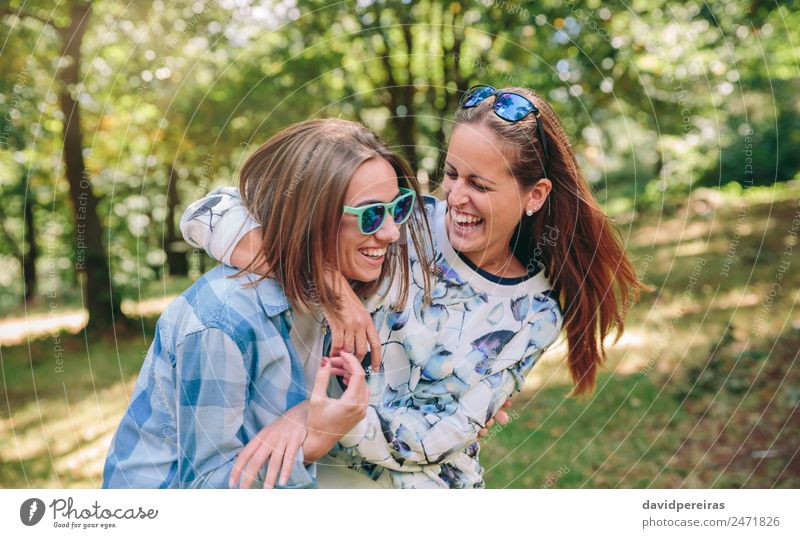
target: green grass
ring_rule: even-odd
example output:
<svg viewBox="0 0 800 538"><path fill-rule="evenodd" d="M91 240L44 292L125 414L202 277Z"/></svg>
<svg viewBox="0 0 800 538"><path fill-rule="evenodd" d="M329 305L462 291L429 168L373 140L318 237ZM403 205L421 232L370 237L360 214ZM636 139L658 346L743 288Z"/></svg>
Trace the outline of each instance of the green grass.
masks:
<svg viewBox="0 0 800 538"><path fill-rule="evenodd" d="M111 337L87 343L80 335L62 335L11 348L0 348L3 382L3 395L0 399L0 485L6 487L99 487L103 463L111 437L128 402L133 383L142 363L152 331L152 320L146 324L147 342L142 335L124 335L115 343ZM63 348L63 364L57 363L58 346Z"/></svg>
<svg viewBox="0 0 800 538"><path fill-rule="evenodd" d="M514 420L505 427L495 426L482 442L482 458L489 488L672 487L800 487L800 372L797 359L800 346L800 313L797 308L800 285L800 248L792 243L791 225L799 209L800 187L796 185L741 195L705 191L675 214L634 214L621 231L643 279L657 288L631 310L624 338L611 349L594 394L585 400L566 397L570 388L562 345L550 350L535 368L525 391L513 399ZM142 328L88 342L80 335L60 335L64 361L62 371L56 371L56 343L51 336L22 346L0 347L3 381L0 397L0 487L98 487L104 458L152 335L153 320L148 318ZM161 282L142 296L164 297ZM764 302L775 283L781 286L770 303ZM168 284L167 295L181 289L184 282ZM781 273L780 264L788 260L792 267Z"/></svg>
<svg viewBox="0 0 800 538"><path fill-rule="evenodd" d="M487 486L492 487L553 487L572 488L592 486L597 487L615 487L619 481L629 487L647 487L647 476L644 467L657 472L661 467L660 456L681 441L672 428L667 427L657 441L654 425L659 423L668 426L674 421L669 418L675 407L674 401L659 396L660 389L645 376L617 376L603 375L599 380L597 391L590 400L583 402L566 396L566 386L546 387L525 399L514 399L513 409L520 416L505 427L494 426L482 444L482 458L487 471ZM625 477L649 447L652 455L639 464L642 468ZM650 430L648 437L637 432L635 425L644 423Z"/></svg>
<svg viewBox="0 0 800 538"><path fill-rule="evenodd" d="M627 488L722 487L798 487L800 483L798 451L798 406L800 377L795 359L800 340L796 335L785 341L772 355L773 364L762 370L765 358L741 358L728 379L722 368L707 367L703 374L691 373L694 377L676 374L674 379L642 374L600 376L595 394L585 402L566 397L567 385L543 387L531 395L514 399L512 409L519 415L506 426L495 425L482 443L482 459L487 471L487 486L494 488L586 487ZM775 451L769 458L756 458L753 454L768 449ZM786 375L783 385L775 383ZM701 381L692 387L695 378Z"/></svg>

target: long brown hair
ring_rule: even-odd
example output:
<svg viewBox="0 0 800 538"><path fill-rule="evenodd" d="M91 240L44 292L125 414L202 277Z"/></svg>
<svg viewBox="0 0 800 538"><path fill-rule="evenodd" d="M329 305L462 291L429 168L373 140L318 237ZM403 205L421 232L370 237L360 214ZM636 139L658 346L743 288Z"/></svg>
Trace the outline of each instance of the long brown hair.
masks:
<svg viewBox="0 0 800 538"><path fill-rule="evenodd" d="M490 128L501 141L513 175L522 187L531 188L545 176L545 164L548 169L547 177L552 183L552 189L541 209L532 216L523 216L511 241L510 249L523 264L543 263L547 274L558 293L562 307L569 351L568 366L574 384L573 395L588 394L594 390L598 366L604 362L606 355L604 339L616 327L616 340L622 335L627 310L642 286L628 257L618 233L593 196L591 189L581 172L571 145L559 120L550 105L534 92L524 88L512 87L501 90L521 94L533 102L542 113L537 117L533 113L515 123L505 121L493 112L494 100L492 96L473 108L459 108L455 116L455 124L481 124ZM541 121L547 144L546 153L537 133L537 121Z"/></svg>
<svg viewBox="0 0 800 538"><path fill-rule="evenodd" d="M341 306L334 291L325 286L324 270L334 268L330 264L334 257L347 187L355 171L362 163L375 158L386 159L397 173L399 186L413 189L417 194L417 206L412 216L405 224L399 241L389 245L379 280L372 282L352 282L354 291L362 296L389 289L388 283L399 277L399 292L392 308L399 308L405 304L411 279L408 256L407 230L425 267L429 264L426 257L431 241L428 223L420 198L420 190L416 178L403 159L388 149L375 133L359 123L338 119L314 119L288 126L273 136L248 158L240 173L240 191L246 208L262 226L263 242L260 254L251 264L250 269L266 262L273 277L279 282L293 306L308 310L319 307L327 311L336 311ZM424 282L425 296L429 294L430 284L427 277Z"/></svg>

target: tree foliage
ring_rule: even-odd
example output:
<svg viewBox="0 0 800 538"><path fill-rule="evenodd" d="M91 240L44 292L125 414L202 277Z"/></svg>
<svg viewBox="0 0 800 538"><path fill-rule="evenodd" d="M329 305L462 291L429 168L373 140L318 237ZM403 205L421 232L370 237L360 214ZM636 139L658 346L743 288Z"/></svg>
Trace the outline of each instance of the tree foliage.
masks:
<svg viewBox="0 0 800 538"><path fill-rule="evenodd" d="M671 2L652 0L612 3L590 0L523 2L488 0L465 2L374 0L173 1L64 0L57 3L16 0L0 3L0 168L0 270L3 308L82 284L92 319L101 323L118 314L119 296L137 296L139 286L168 274L184 274L191 268L175 222L186 203L217 185L234 183L237 168L252 149L281 127L311 117L339 116L361 121L385 136L413 163L423 179L434 181L461 92L474 83L529 87L554 103L588 177L603 195L658 200L671 194L682 196L696 185L769 184L794 178L800 168L800 80L796 44L800 42L800 11L796 2L721 0ZM94 204L93 244L80 248L77 205L83 195ZM89 284L79 267L85 257L97 280Z"/></svg>

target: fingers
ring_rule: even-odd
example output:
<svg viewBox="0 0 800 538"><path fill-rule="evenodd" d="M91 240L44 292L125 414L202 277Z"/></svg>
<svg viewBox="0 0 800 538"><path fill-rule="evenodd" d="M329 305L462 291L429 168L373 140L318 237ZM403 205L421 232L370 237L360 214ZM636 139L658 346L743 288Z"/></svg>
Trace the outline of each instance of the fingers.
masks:
<svg viewBox="0 0 800 538"><path fill-rule="evenodd" d="M249 460L244 468L241 483L239 487L242 489L249 489L256 478L259 471L273 452L272 448L269 443L263 442L262 438L257 438L260 442L257 443L257 449Z"/></svg>
<svg viewBox="0 0 800 538"><path fill-rule="evenodd" d="M364 369L363 369L359 360L351 353L343 352L338 356L329 358L332 366L338 367L346 370L353 375L357 374L361 375L365 375Z"/></svg>
<svg viewBox="0 0 800 538"><path fill-rule="evenodd" d="M340 368L332 367L331 370L331 375L335 376L339 376L343 378L345 383L349 382L350 372L348 371Z"/></svg>
<svg viewBox="0 0 800 538"><path fill-rule="evenodd" d="M289 478L306 430L302 428L289 433L279 430L275 436L276 430L263 430L252 440L245 447L237 458L231 476L230 487L235 488L241 476L241 482L237 486L242 489L248 489L256 479L260 471L265 465L269 461L263 487L267 489L273 488L280 471L280 484L285 485Z"/></svg>
<svg viewBox="0 0 800 538"><path fill-rule="evenodd" d="M480 438L484 436L488 433L488 430L485 428L481 429L480 429L478 433L478 438Z"/></svg>
<svg viewBox="0 0 800 538"><path fill-rule="evenodd" d="M344 375L349 378L352 373L351 368L347 362L340 356L335 356L327 358L333 375Z"/></svg>
<svg viewBox="0 0 800 538"><path fill-rule="evenodd" d="M341 351L353 354L352 353L355 351L355 341L356 337L354 331L346 330L344 334L343 346Z"/></svg>
<svg viewBox="0 0 800 538"><path fill-rule="evenodd" d="M331 374L331 364L323 356L323 361L317 372L314 387L312 393L312 397L327 399L327 390Z"/></svg>
<svg viewBox="0 0 800 538"><path fill-rule="evenodd" d="M331 355L338 355L341 351L343 346L344 338L344 332L342 328L337 325L332 325L330 331L331 329Z"/></svg>
<svg viewBox="0 0 800 538"><path fill-rule="evenodd" d="M344 328L337 323L334 325L335 321L331 320L331 346L330 355L339 355L342 351L350 353L357 352L359 344L356 336L356 332ZM364 352L360 355L363 357L366 353L366 341L362 345Z"/></svg>
<svg viewBox="0 0 800 538"><path fill-rule="evenodd" d="M505 410L511 407L512 403L510 399L507 399L503 404L494 416L493 418L497 420L500 424L505 426L510 422L510 418L508 414Z"/></svg>
<svg viewBox="0 0 800 538"><path fill-rule="evenodd" d="M359 360L363 359L367 352L367 338L365 333L361 331L355 332L355 350L354 354Z"/></svg>
<svg viewBox="0 0 800 538"><path fill-rule="evenodd" d="M341 367L350 373L350 377L347 389L342 398L350 397L359 400L362 393L366 390L365 373L358 360L352 354L346 353L342 353L339 358L342 360Z"/></svg>
<svg viewBox="0 0 800 538"><path fill-rule="evenodd" d="M259 439L258 435L254 440L246 444L244 448L238 454L232 470L229 482L229 487L234 488L238 486L242 471L249 461L253 453L257 450L259 445L255 441L255 439Z"/></svg>
<svg viewBox="0 0 800 538"><path fill-rule="evenodd" d="M281 444L271 453L267 473L263 485L264 489L270 489L274 488L275 482L278 476L281 467L284 463L286 448L286 444ZM257 468L260 469L261 465Z"/></svg>
<svg viewBox="0 0 800 538"><path fill-rule="evenodd" d="M282 468L279 481L280 485L284 486L287 484L296 459L297 459L299 450L302 443L303 439L298 437L288 444L284 455Z"/></svg>
<svg viewBox="0 0 800 538"><path fill-rule="evenodd" d="M501 410L494 415L493 419L497 419L495 420L500 424L504 426L508 424L510 420L509 416L508 415L505 411Z"/></svg>
<svg viewBox="0 0 800 538"><path fill-rule="evenodd" d="M371 357L371 367L376 373L380 368L382 357L382 349L381 340L377 331L374 325L370 320L366 330L367 330L367 339L370 347Z"/></svg>
<svg viewBox="0 0 800 538"><path fill-rule="evenodd" d="M488 420L485 425L485 429L488 429L492 427L495 423L495 419L493 418L492 418Z"/></svg>
<svg viewBox="0 0 800 538"><path fill-rule="evenodd" d="M347 387L339 400L348 403L357 407L362 415L365 411L365 407L369 402L369 389L366 384L366 375L359 362L352 354L342 353L339 358L342 360L342 367L350 372L350 376L346 385Z"/></svg>

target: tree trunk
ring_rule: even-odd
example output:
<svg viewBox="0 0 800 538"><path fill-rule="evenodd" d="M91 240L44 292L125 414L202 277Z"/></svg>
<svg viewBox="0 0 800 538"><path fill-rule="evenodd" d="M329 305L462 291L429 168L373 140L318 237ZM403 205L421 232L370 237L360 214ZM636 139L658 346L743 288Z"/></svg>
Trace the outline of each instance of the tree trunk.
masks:
<svg viewBox="0 0 800 538"><path fill-rule="evenodd" d="M85 276L83 284L85 301L89 314L88 329L102 329L108 327L121 316L119 304L114 295L111 285L109 268L102 244L102 225L97 212L97 199L92 189L82 152L82 132L80 122L80 107L73 94L78 92L81 60L80 49L91 9L91 4L75 0L70 6L70 26L58 29L62 40L62 59L63 65L58 74L60 80L59 103L63 117L64 158L70 197L74 212L76 249L76 271Z"/></svg>
<svg viewBox="0 0 800 538"><path fill-rule="evenodd" d="M456 13L449 7L443 6L441 13L440 41L442 49L442 65L444 104L437 112L439 119L438 126L434 135L435 144L439 151L439 155L435 170L429 171L431 192L438 189L442 182L442 171L447 150L445 127L450 123L458 105L460 92L464 90L464 83L460 67L462 46L464 38L464 31L460 26L464 22L459 20ZM450 33L452 40L452 46L446 46L446 30ZM451 81L456 83L456 91L450 91L447 86Z"/></svg>
<svg viewBox="0 0 800 538"><path fill-rule="evenodd" d="M390 123L395 131L389 136L400 148L401 153L405 156L415 174L418 168L418 162L416 152L416 123L414 99L414 77L411 71L411 55L413 51L413 38L407 13L398 16L398 20L403 24L402 31L406 54L406 63L405 67L406 77L405 84L401 84L397 79L390 58L393 48L386 30L379 26L377 30L383 44L383 51L380 59L384 70L385 84L389 99L387 105L390 110ZM380 18L380 9L376 4L375 8L376 17Z"/></svg>
<svg viewBox="0 0 800 538"><path fill-rule="evenodd" d="M170 276L188 276L189 266L187 253L188 251L187 246L178 235L176 230L175 217L176 208L180 205L179 195L177 190L176 181L177 177L173 166L169 164L168 171L167 200L167 206L165 238L165 247Z"/></svg>
<svg viewBox="0 0 800 538"><path fill-rule="evenodd" d="M406 52L406 83L399 91L400 100L406 111L405 115L398 118L398 138L403 147L403 151L407 156L411 167L416 175L418 169L418 159L416 151L417 140L416 109L414 98L416 90L414 76L412 72L413 38L411 20L409 10L401 11L400 19L402 24L402 31Z"/></svg>
<svg viewBox="0 0 800 538"><path fill-rule="evenodd" d="M402 116L398 115L394 116L393 121L396 131L396 139L402 152L406 157L409 164L415 174L418 170L418 159L416 153L416 120L414 113L413 97L409 100L409 94L413 95L414 89L413 85L407 85L399 89L399 94L403 96L401 101L407 112Z"/></svg>
<svg viewBox="0 0 800 538"><path fill-rule="evenodd" d="M27 303L35 297L37 286L36 261L38 257L38 244L36 240L35 226L33 218L33 207L32 194L28 186L29 175L25 172L25 177L23 182L24 192L23 196L24 198L23 217L25 225L25 236L28 246L27 252L23 254L21 261L22 265L24 288L24 299Z"/></svg>

